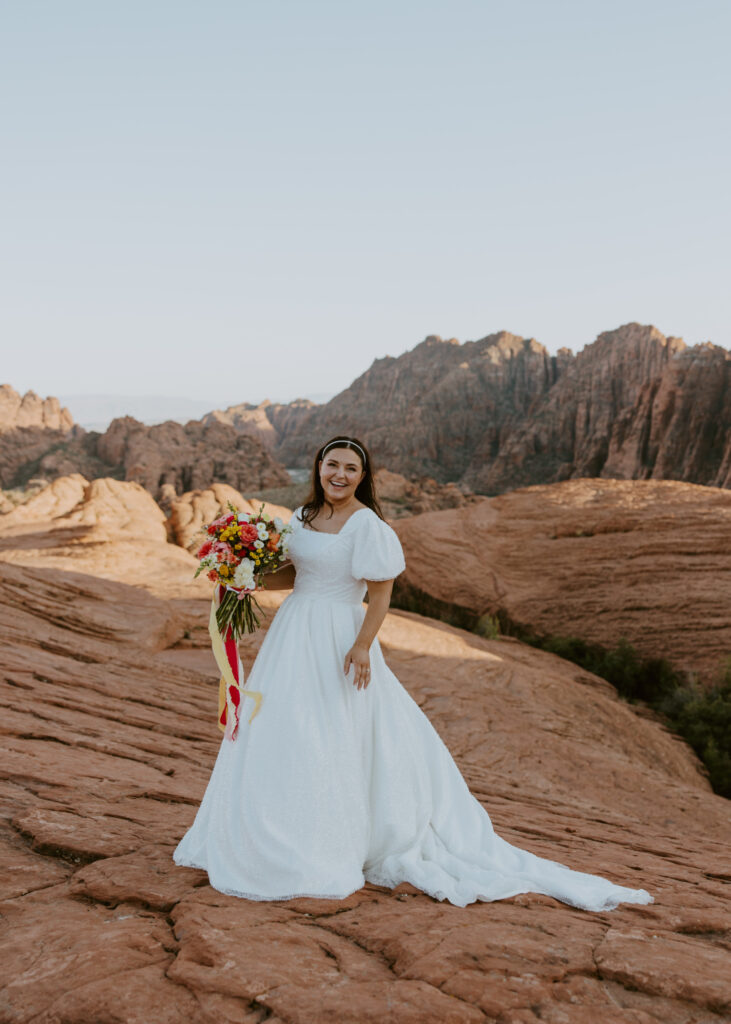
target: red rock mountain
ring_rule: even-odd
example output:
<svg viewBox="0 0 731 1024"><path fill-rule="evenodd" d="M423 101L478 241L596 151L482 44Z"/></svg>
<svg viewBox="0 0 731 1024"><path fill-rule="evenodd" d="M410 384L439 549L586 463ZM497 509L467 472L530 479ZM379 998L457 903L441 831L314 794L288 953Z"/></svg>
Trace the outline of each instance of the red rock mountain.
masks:
<svg viewBox="0 0 731 1024"><path fill-rule="evenodd" d="M708 343L688 348L680 338L666 337L654 327L631 323L601 335L577 355L562 347L554 357L537 341L502 332L465 344L432 336L402 356L379 359L347 389L326 404L309 410L289 427L284 423L274 454L288 465L304 465L323 439L341 432L363 437L379 464L408 476L427 474L442 482L455 481L461 488L491 495L522 486L585 476L633 479L676 479L723 487L731 486L731 352Z"/></svg>
<svg viewBox="0 0 731 1024"><path fill-rule="evenodd" d="M369 370L327 404L312 409L291 432L285 429L274 454L288 465L305 465L314 449L327 438L341 432L364 438L380 465L407 476L428 475L443 483L460 479L470 465L474 451L489 438L498 450L502 425L515 418L522 419L559 378L565 362L572 357L567 349L552 357L537 341L502 332L465 344L432 336L402 356L377 359Z"/></svg>

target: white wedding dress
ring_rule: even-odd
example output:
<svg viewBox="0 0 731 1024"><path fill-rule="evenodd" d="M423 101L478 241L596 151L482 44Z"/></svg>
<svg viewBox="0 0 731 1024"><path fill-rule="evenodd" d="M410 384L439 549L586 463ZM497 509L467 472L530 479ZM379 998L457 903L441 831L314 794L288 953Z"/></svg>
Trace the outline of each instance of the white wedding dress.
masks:
<svg viewBox="0 0 731 1024"><path fill-rule="evenodd" d="M236 741L223 740L196 818L172 854L175 864L206 869L213 889L250 900L284 900L303 895L342 900L368 882L391 888L405 881L436 898L463 907L478 900L493 901L528 892L545 894L577 907L595 911L612 909L621 903L652 903L649 892L619 886L602 877L577 871L508 844L494 832L488 813L471 793L449 751L430 722L386 664L377 637L370 648L371 682L359 691L342 667L365 616L366 580L393 579L406 568L397 533L368 507L354 512L337 535L305 528L294 510L289 550L297 572L294 588L277 610L244 685L263 694L261 709L250 724L251 700L245 698Z"/></svg>

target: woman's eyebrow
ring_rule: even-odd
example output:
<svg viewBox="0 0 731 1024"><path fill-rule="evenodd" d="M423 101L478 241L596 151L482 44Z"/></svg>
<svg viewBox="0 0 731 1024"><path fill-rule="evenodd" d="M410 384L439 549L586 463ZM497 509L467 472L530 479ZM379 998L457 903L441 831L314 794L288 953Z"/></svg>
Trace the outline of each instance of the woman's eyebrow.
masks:
<svg viewBox="0 0 731 1024"><path fill-rule="evenodd" d="M340 461L333 457L329 457L327 461L337 464L340 463L338 462ZM352 462L348 463L345 465L349 468L357 468L356 464Z"/></svg>

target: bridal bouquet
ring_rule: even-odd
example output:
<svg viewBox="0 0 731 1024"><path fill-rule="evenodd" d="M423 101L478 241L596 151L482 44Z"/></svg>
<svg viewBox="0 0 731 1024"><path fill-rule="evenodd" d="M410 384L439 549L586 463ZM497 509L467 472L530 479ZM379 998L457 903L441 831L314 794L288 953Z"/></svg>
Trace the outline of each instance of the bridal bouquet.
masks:
<svg viewBox="0 0 731 1024"><path fill-rule="evenodd" d="M227 739L235 739L238 727L241 696L253 696L257 703L249 721L259 712L261 693L241 689L243 676L240 670L237 642L245 632L253 632L260 625L252 604L264 614L253 594L265 586L264 577L265 571L277 569L287 557L289 535L293 530L278 517L271 517L263 511L264 503L256 515L240 511L228 501L229 512L202 528L208 537L197 553L200 563L193 578L204 572L215 584L209 626L214 655L222 674L219 690L219 725Z"/></svg>

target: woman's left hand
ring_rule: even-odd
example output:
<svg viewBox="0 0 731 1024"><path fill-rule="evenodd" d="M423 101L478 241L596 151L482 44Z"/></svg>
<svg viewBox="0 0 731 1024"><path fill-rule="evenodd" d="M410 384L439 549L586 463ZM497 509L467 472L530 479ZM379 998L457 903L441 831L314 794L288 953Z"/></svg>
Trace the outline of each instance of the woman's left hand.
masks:
<svg viewBox="0 0 731 1024"><path fill-rule="evenodd" d="M354 685L359 689L367 687L370 681L370 668L369 651L367 647L358 645L354 645L345 656L344 669L346 676L352 664L354 668Z"/></svg>

